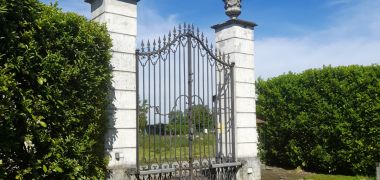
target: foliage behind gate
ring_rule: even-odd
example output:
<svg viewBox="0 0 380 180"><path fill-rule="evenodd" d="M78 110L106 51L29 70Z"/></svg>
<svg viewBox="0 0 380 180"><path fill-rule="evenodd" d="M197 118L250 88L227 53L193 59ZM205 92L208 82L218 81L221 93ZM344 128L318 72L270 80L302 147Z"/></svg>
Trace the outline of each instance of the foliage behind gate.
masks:
<svg viewBox="0 0 380 180"><path fill-rule="evenodd" d="M258 115L268 122L259 129L260 137L261 154L267 163L274 165L289 166L295 167L299 166L309 170L331 173L356 174L375 174L375 162L380 162L380 65L371 66L326 67L319 69L308 70L300 74L291 73L267 80L258 80L257 87L259 96L257 110Z"/></svg>
<svg viewBox="0 0 380 180"><path fill-rule="evenodd" d="M0 0L0 163L0 179L12 179L16 178L35 179L45 178L56 179L104 178L106 163L102 142L106 118L107 94L109 90L111 71L109 66L111 42L105 27L99 25L73 13L63 13L55 7L46 6L36 0Z"/></svg>

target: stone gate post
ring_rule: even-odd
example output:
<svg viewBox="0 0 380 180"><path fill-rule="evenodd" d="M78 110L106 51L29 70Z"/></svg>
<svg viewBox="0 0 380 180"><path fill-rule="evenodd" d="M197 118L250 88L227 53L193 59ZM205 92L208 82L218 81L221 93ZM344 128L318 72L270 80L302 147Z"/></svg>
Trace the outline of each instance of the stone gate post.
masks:
<svg viewBox="0 0 380 180"><path fill-rule="evenodd" d="M106 142L105 149L110 158L108 168L111 170L110 179L127 179L126 169L132 169L136 168L136 117L136 61L135 56L137 28L137 4L138 0L86 0L84 1L91 4L92 20L102 23L105 23L113 43L111 64L113 69L113 77L111 97L113 100L112 106L108 108L110 115L108 125L108 131L105 138Z"/></svg>
<svg viewBox="0 0 380 180"><path fill-rule="evenodd" d="M235 141L236 153L237 158L243 165L238 172L237 179L242 180L257 180L261 179L260 165L260 161L257 154L258 152L258 136L256 126L256 97L255 90L254 47L254 42L253 31L256 24L251 22L240 20L235 17L223 23L212 27L216 33L216 47L222 52L230 55L230 61L235 62L235 77L234 81L235 89L235 127L236 137Z"/></svg>

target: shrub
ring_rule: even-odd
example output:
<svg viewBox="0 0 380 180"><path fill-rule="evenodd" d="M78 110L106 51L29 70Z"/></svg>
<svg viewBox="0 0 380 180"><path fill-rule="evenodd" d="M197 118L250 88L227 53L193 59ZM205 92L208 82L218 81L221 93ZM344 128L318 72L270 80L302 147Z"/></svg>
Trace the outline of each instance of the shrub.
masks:
<svg viewBox="0 0 380 180"><path fill-rule="evenodd" d="M36 0L0 0L0 138L0 179L38 179L42 178L55 179L103 179L105 175L107 160L104 156L103 135L105 131L105 124L107 115L105 110L109 103L107 96L110 87L111 71L109 66L111 41L104 26L99 25L73 13L64 13L55 6L46 6Z"/></svg>
<svg viewBox="0 0 380 180"><path fill-rule="evenodd" d="M261 155L267 164L288 167L301 167L305 169L320 172L350 174L375 174L375 162L380 161L380 65L364 66L353 65L346 67L325 67L321 69L308 70L300 74L289 73L267 80L259 79L257 83L258 100L257 107L257 115L268 122L259 129Z"/></svg>

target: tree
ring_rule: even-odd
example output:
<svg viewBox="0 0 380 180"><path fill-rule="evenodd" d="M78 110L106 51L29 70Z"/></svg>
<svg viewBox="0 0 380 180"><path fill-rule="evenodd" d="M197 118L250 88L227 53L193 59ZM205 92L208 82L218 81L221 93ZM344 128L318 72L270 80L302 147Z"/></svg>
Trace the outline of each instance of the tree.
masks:
<svg viewBox="0 0 380 180"><path fill-rule="evenodd" d="M147 123L147 115L149 112L149 107L147 103L147 100L143 100L142 104L140 100L139 105L139 115L138 119L139 123L139 132L142 133L143 133L146 127Z"/></svg>
<svg viewBox="0 0 380 180"><path fill-rule="evenodd" d="M191 114L194 130L197 132L203 132L204 129L213 129L214 127L214 123L212 114L207 106L199 105L194 105L191 109ZM172 133L173 134L188 134L189 128L188 119L190 114L189 113L189 109L186 109L185 112L179 111L180 110L172 111L169 114L169 124L167 129L166 129L168 134Z"/></svg>
<svg viewBox="0 0 380 180"><path fill-rule="evenodd" d="M185 120L184 121L185 117L183 112L179 110L174 110L176 111L171 111L168 116L169 118L169 123L172 124L185 124L186 121Z"/></svg>
<svg viewBox="0 0 380 180"><path fill-rule="evenodd" d="M207 106L199 105L195 105L194 107L193 105L191 112L192 112L193 122L194 125L197 132L203 132L204 129L213 129L214 127L214 122L212 114Z"/></svg>

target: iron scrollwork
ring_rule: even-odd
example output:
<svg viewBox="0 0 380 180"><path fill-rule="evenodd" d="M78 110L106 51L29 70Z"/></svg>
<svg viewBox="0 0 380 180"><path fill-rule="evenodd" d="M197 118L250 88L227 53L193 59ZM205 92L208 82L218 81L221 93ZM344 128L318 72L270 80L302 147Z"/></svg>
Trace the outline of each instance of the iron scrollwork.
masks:
<svg viewBox="0 0 380 180"><path fill-rule="evenodd" d="M229 55L221 53L213 46L199 29L189 24L182 24L170 31L168 35L146 43L142 42L140 48L136 52L136 68L138 80L137 85L139 102L146 102L147 114L138 114L139 118L145 116L147 128L138 135L139 146L137 163L140 167L137 177L151 179L167 177L171 178L196 177L213 177L229 168L222 165L224 163L230 164L236 162L233 157L234 153L233 98L233 72L234 64L229 62Z"/></svg>

